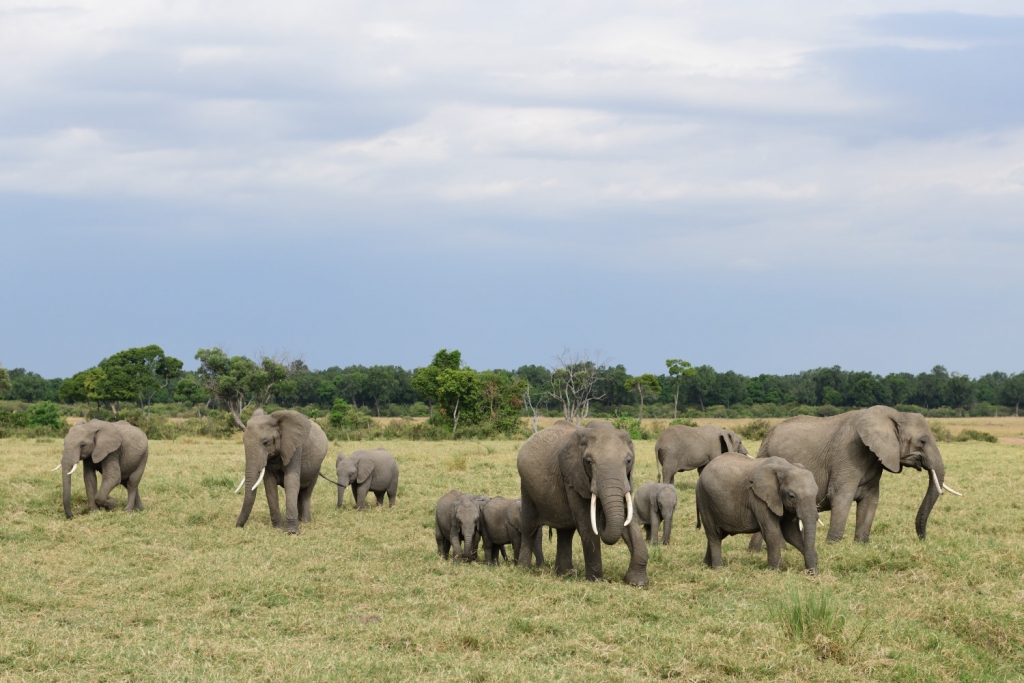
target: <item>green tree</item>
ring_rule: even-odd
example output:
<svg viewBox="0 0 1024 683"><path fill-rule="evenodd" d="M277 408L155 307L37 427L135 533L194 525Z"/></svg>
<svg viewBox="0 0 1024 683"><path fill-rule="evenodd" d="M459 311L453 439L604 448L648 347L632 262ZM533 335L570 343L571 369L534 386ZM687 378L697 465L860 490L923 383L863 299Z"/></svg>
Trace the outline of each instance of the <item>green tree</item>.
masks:
<svg viewBox="0 0 1024 683"><path fill-rule="evenodd" d="M136 401L140 408L148 409L156 392L162 388L167 388L169 384L180 376L183 364L180 360L166 355L158 345L150 345L145 347L134 347L116 353L100 362L98 366L107 375L97 391L103 395L103 399L113 403L123 400Z"/></svg>
<svg viewBox="0 0 1024 683"><path fill-rule="evenodd" d="M378 418L381 416L380 407L382 402L389 404L400 388L398 373L401 369L396 366L371 366L366 375L365 390L373 400Z"/></svg>
<svg viewBox="0 0 1024 683"><path fill-rule="evenodd" d="M245 425L241 418L241 412L251 405L259 407L267 403L276 385L285 381L288 376L288 369L283 365L266 356L258 363L244 356L228 356L219 346L212 349L198 349L195 358L201 362L195 376L211 396L221 401L227 406L239 428L244 430Z"/></svg>
<svg viewBox="0 0 1024 683"><path fill-rule="evenodd" d="M188 373L176 384L173 396L175 400L181 401L193 406L199 403L209 401L210 395L206 388L198 379L194 373Z"/></svg>
<svg viewBox="0 0 1024 683"><path fill-rule="evenodd" d="M53 403L49 401L44 401L35 405L28 412L28 421L31 426L46 427L56 430L60 430L67 427L66 420L62 417Z"/></svg>
<svg viewBox="0 0 1024 683"><path fill-rule="evenodd" d="M1000 385L1000 398L1003 405L1014 407L1014 415L1019 417L1019 406L1024 400L1024 372L1008 376Z"/></svg>
<svg viewBox="0 0 1024 683"><path fill-rule="evenodd" d="M624 384L626 388L637 391L640 398L639 418L642 422L645 397L645 392L652 395L660 393L661 387L657 377L649 373L642 375L628 378Z"/></svg>
<svg viewBox="0 0 1024 683"><path fill-rule="evenodd" d="M461 366L461 351L455 350L450 352L446 349L441 349L434 356L431 364L414 370L412 380L412 386L419 395L430 407L430 417L433 418L433 407L437 404L440 389L438 383L439 375L446 370L458 370Z"/></svg>
<svg viewBox="0 0 1024 683"><path fill-rule="evenodd" d="M711 366L703 365L696 368L691 378L691 385L701 407L702 413L706 416L706 408L705 401L715 387L717 373Z"/></svg>
<svg viewBox="0 0 1024 683"><path fill-rule="evenodd" d="M7 370L0 366L0 397L3 397L11 393L13 387Z"/></svg>
<svg viewBox="0 0 1024 683"><path fill-rule="evenodd" d="M674 399L674 408L673 419L678 419L678 406L680 389L682 385L682 379L693 375L696 371L690 362L680 359L669 359L665 361L669 375L673 378L673 382L675 386Z"/></svg>
<svg viewBox="0 0 1024 683"><path fill-rule="evenodd" d="M975 393L975 388L970 378L957 372L953 372L948 380L946 389L948 398L949 406L957 410L959 415L962 416L964 408L968 408L973 404Z"/></svg>
<svg viewBox="0 0 1024 683"><path fill-rule="evenodd" d="M481 399L481 413L485 405L488 413L486 420L492 424L497 431L509 435L513 434L519 429L521 414L529 387L528 383L510 372L502 370L480 372L478 376Z"/></svg>
<svg viewBox="0 0 1024 683"><path fill-rule="evenodd" d="M472 423L476 415L476 410L480 398L479 383L476 372L469 368L459 369L449 369L441 370L436 379L438 412L447 423L452 425L452 435L454 439L460 418L465 417L467 423Z"/></svg>

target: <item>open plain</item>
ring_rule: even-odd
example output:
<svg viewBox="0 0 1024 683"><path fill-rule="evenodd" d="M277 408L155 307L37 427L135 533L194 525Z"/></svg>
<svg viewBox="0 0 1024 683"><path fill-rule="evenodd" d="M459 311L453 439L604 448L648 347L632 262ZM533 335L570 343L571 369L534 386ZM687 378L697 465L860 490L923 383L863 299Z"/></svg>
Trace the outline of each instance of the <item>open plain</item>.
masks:
<svg viewBox="0 0 1024 683"><path fill-rule="evenodd" d="M124 513L125 489L116 489L117 511L87 514L81 477L74 475L74 520L65 520L60 506L59 439L0 440L0 681L388 680L449 681L527 680L620 681L638 680L913 681L1019 680L1024 674L1024 517L1024 445L970 442L941 444L949 484L965 496L942 495L931 517L925 543L915 537L912 520L926 488L926 473L884 474L882 496L869 545L852 542L853 514L845 541L829 546L819 533L819 576L807 576L795 548L784 551L782 573L769 572L764 555L747 554L745 536L726 540L723 570L711 571L701 564L706 538L694 526L694 472L681 474L672 546L652 548L647 589L622 584L628 557L624 546L603 547L606 583L553 575L554 544L545 538L548 567L526 571L513 566L453 565L438 559L433 536L433 503L449 489L518 497L516 454L521 441L333 443L322 470L331 477L338 449L387 447L402 466L398 507L356 512L349 492L344 509L336 511L334 487L321 480L314 494L313 519L296 538L272 529L262 493L244 530L233 527L242 499L233 493L244 468L241 439L153 441L140 493L147 509L132 515ZM636 484L655 479L653 441L637 442ZM577 538L575 566L583 566Z"/></svg>

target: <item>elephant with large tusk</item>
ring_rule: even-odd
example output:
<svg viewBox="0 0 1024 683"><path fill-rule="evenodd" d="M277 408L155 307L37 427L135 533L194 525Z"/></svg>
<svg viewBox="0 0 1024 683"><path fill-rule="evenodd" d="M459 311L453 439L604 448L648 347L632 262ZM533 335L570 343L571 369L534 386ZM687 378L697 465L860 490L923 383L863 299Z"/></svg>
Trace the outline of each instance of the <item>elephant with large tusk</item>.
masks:
<svg viewBox="0 0 1024 683"><path fill-rule="evenodd" d="M71 476L81 462L83 469L83 477L90 510L97 510L101 506L109 510L115 505L108 497L113 488L119 485L124 485L128 493L126 507L129 512L144 509L138 493L138 488L148 460L148 439L141 430L125 421L111 423L94 419L73 426L65 438L61 463L55 470L62 469L63 498L64 513L69 520L73 517L71 505ZM96 474L98 470L103 477L98 490Z"/></svg>
<svg viewBox="0 0 1024 683"><path fill-rule="evenodd" d="M646 569L648 554L641 530L633 515L633 469L635 458L633 444L627 432L615 429L605 423L591 423L582 428L565 421L560 422L531 436L519 450L517 465L521 480L521 530L524 538L533 538L542 524L557 529L556 573L564 575L573 571L572 554L572 537L577 531L581 535L587 579L594 581L602 578L601 542L611 545L622 539L626 544L632 557L624 580L633 585L644 586L648 581ZM533 553L529 544L523 544L518 560L520 566L529 567Z"/></svg>

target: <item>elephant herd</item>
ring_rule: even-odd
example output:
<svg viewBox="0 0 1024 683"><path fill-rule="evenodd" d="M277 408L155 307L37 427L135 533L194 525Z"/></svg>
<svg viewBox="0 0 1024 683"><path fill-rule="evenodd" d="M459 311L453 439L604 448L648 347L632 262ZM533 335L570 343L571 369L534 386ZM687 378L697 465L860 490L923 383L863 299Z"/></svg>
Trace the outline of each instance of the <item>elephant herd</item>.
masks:
<svg viewBox="0 0 1024 683"><path fill-rule="evenodd" d="M586 578L596 581L603 576L601 547L623 541L631 555L625 581L636 586L647 585L648 542L658 543L659 525L665 525L660 541L669 544L677 498L673 479L678 472L697 469L696 500L697 528L703 528L708 542L703 562L713 568L722 567L721 542L728 535L753 534L749 549L758 552L767 543L769 567L779 569L785 542L801 551L806 571L817 573L815 537L819 511L831 510L827 541L841 541L852 505L856 503L855 541L867 542L877 506L882 471L898 473L905 467L929 471L928 488L916 515L915 530L924 540L930 511L944 490L959 495L945 483L945 469L937 445L924 416L876 406L825 418L801 416L782 421L764 439L756 458L750 457L736 433L713 427L671 426L662 433L654 447L659 481L634 485L635 451L628 433L598 420L579 427L563 420L532 435L520 448L517 459L521 496L516 500L450 491L439 499L435 511L435 538L440 556L475 561L481 540L488 564L507 557L505 546L512 544L514 561L520 566L543 565L542 528L558 535L554 570L561 575L573 572L573 537L580 535ZM298 412L283 409L270 414L256 410L243 434L246 460L243 505L236 524L244 527L262 481L273 526L295 534L300 521L309 522L311 494L319 476L338 486L338 508L349 486L360 511L369 492L375 493L377 505L396 505L399 466L389 451L378 449L338 455L336 483L319 473L329 442L318 424ZM93 420L73 426L67 435L61 462L64 512L71 519L71 475L81 462L89 507L111 509L110 490L120 484L128 490L127 511L144 509L137 490L149 456L146 435L128 423ZM285 489L285 516L281 517L277 487ZM103 476L97 491L96 470Z"/></svg>

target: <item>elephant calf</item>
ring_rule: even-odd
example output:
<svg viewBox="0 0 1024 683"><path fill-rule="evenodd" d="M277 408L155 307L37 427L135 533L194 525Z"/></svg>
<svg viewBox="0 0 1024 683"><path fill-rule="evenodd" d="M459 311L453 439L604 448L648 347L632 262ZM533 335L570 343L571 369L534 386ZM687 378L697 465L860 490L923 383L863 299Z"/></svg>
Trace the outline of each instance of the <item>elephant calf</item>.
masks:
<svg viewBox="0 0 1024 683"><path fill-rule="evenodd" d="M339 452L336 463L338 494L337 509L342 507L345 488L351 485L357 511L365 510L365 502L368 492L372 491L375 495L378 507L382 507L386 492L390 507L394 507L398 488L399 472L397 461L389 451L382 449L356 451L346 458L343 452Z"/></svg>
<svg viewBox="0 0 1024 683"><path fill-rule="evenodd" d="M481 537L483 508L490 500L488 496L465 494L453 489L439 499L435 513L435 536L438 552L442 558L447 559L449 550L452 550L452 558L455 563L461 558L467 561L476 561L478 552L478 547Z"/></svg>
<svg viewBox="0 0 1024 683"><path fill-rule="evenodd" d="M807 572L817 573L817 557L814 545L818 516L816 502L818 488L812 473L801 466L792 464L780 458L751 459L743 455L728 453L715 458L704 469L696 484L697 529L703 524L707 540L704 563L713 568L722 567L721 540L730 535L760 532L767 542L769 567L779 569L781 565L781 553L784 542L789 542L803 554Z"/></svg>
<svg viewBox="0 0 1024 683"><path fill-rule="evenodd" d="M521 499L512 500L496 495L483 507L482 534L486 563L496 565L498 552L507 561L505 545L512 543L515 562L519 559L522 539L521 524ZM538 529L534 539L533 552L536 558L537 566L543 566L544 561L542 547L542 530Z"/></svg>
<svg viewBox="0 0 1024 683"><path fill-rule="evenodd" d="M677 505L677 494L674 484L647 482L639 487L634 498L635 510L640 523L645 529L647 542L658 542L659 525L664 524L662 544L668 545L670 541L674 511Z"/></svg>

